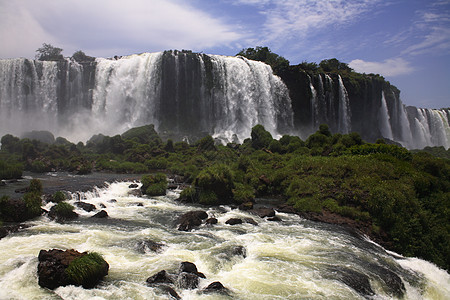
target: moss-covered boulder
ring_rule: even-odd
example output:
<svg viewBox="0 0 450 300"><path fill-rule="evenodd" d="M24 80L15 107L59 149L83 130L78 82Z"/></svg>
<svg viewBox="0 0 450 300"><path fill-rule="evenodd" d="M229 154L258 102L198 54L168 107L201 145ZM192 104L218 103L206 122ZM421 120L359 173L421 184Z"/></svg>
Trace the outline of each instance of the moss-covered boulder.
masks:
<svg viewBox="0 0 450 300"><path fill-rule="evenodd" d="M50 219L54 219L58 221L72 220L78 217L78 213L74 212L74 207L70 204L66 202L61 202L51 208L48 215Z"/></svg>
<svg viewBox="0 0 450 300"><path fill-rule="evenodd" d="M162 173L155 173L157 174L144 175L141 179L142 185L141 189L143 193L149 196L161 196L166 194L167 186L168 184L166 175Z"/></svg>
<svg viewBox="0 0 450 300"><path fill-rule="evenodd" d="M40 286L45 288L54 289L60 286L73 285L82 286L85 288L93 288L108 274L109 264L104 260L100 254L94 252L88 253L87 252L81 253L73 249L67 250L52 249L50 250L41 250L38 257L39 262L38 267L38 282Z"/></svg>
<svg viewBox="0 0 450 300"><path fill-rule="evenodd" d="M230 203L233 198L233 191L234 185L233 178L233 174L231 170L227 165L221 164L216 164L202 170L196 178L195 177L194 185L198 190L199 195L198 195L200 203L206 205L215 205L225 203Z"/></svg>

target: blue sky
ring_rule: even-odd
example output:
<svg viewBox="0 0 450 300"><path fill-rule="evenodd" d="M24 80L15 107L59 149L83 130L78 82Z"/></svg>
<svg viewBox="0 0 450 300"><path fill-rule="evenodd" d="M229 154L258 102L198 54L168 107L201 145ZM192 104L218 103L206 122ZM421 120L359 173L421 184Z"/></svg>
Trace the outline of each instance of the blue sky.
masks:
<svg viewBox="0 0 450 300"><path fill-rule="evenodd" d="M407 105L432 108L450 107L450 0L385 0L184 0L129 0L125 1L105 0L0 0L0 58L24 57L33 58L36 50L45 42L64 49L64 55L71 56L76 50L82 50L89 55L101 57L177 49L185 49L212 54L234 55L245 47L267 46L274 52L285 57L294 65L304 61L315 62L334 57L348 64L358 72L379 73L401 90L402 101Z"/></svg>

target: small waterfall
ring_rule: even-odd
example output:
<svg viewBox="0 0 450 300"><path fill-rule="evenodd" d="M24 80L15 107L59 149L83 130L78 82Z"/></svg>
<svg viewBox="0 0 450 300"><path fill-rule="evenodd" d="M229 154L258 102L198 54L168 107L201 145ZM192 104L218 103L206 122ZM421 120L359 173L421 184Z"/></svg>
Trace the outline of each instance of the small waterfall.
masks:
<svg viewBox="0 0 450 300"><path fill-rule="evenodd" d="M338 128L339 132L344 133L349 133L351 129L351 114L349 104L349 99L347 91L343 83L342 79L340 75L338 75L339 85L339 99Z"/></svg>
<svg viewBox="0 0 450 300"><path fill-rule="evenodd" d="M309 82L311 93L311 127L312 131L317 130L318 125L318 110L319 106L318 99L318 94L312 82L312 78L308 75Z"/></svg>
<svg viewBox="0 0 450 300"><path fill-rule="evenodd" d="M392 127L391 129L390 118L389 113L385 97L384 91L382 91L381 105L378 113L379 125L381 133L385 138L392 140L393 138Z"/></svg>
<svg viewBox="0 0 450 300"><path fill-rule="evenodd" d="M446 149L450 148L450 130L448 114L444 110L431 109L427 109L428 114L429 118L429 125L430 131L429 135L431 136L431 145L443 145Z"/></svg>

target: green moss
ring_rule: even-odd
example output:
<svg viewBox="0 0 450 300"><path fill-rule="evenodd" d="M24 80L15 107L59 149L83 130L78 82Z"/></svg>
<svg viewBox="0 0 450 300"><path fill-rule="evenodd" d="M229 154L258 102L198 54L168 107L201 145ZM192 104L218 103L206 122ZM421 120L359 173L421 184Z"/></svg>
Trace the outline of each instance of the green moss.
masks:
<svg viewBox="0 0 450 300"><path fill-rule="evenodd" d="M164 195L166 194L167 184L167 178L165 174L161 173L155 173L157 174L145 175L141 178L142 186L142 188L141 188L144 193L150 196L155 196Z"/></svg>
<svg viewBox="0 0 450 300"><path fill-rule="evenodd" d="M102 278L107 274L109 265L107 263L100 254L93 252L85 255L72 261L66 269L65 272L70 282L74 283L76 285L80 285L86 288L91 288L95 286L100 278Z"/></svg>

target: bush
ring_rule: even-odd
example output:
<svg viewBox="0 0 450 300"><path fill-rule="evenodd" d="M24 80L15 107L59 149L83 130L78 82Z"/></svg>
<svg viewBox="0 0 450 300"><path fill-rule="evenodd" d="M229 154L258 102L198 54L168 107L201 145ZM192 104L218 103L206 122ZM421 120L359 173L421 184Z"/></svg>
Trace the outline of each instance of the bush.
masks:
<svg viewBox="0 0 450 300"><path fill-rule="evenodd" d="M66 202L59 202L59 203L51 208L50 212L50 216L57 219L62 220L72 219L77 217L77 215L74 211L74 207L70 204Z"/></svg>
<svg viewBox="0 0 450 300"><path fill-rule="evenodd" d="M27 212L27 218L33 218L41 215L42 211L41 206L42 206L42 202L41 195L37 192L29 192L24 195L23 199L25 203Z"/></svg>
<svg viewBox="0 0 450 300"><path fill-rule="evenodd" d="M63 191L58 191L54 193L51 200L52 200L52 202L58 203L66 200L67 197L66 196Z"/></svg>
<svg viewBox="0 0 450 300"><path fill-rule="evenodd" d="M158 174L145 175L141 178L142 186L141 188L143 193L148 195L151 196L157 196L164 195L166 194L167 184L167 178L165 174L161 173L156 173Z"/></svg>
<svg viewBox="0 0 450 300"><path fill-rule="evenodd" d="M107 275L109 267L108 263L106 262L100 254L93 252L85 255L72 261L66 269L65 272L70 282L76 285L80 285L86 288L91 288L95 286L101 278Z"/></svg>
<svg viewBox="0 0 450 300"><path fill-rule="evenodd" d="M262 125L257 125L252 128L251 135L251 144L253 148L258 150L259 149L268 148L273 139L271 134L267 131L265 129Z"/></svg>
<svg viewBox="0 0 450 300"><path fill-rule="evenodd" d="M220 203L228 203L232 200L233 194L232 189L234 188L233 177L231 169L227 166L222 164L216 164L201 171L195 179L194 182L195 187L199 187L199 195L200 201L203 199L220 199ZM213 196L215 193L215 197Z"/></svg>
<svg viewBox="0 0 450 300"><path fill-rule="evenodd" d="M236 203L242 203L254 201L255 196L255 192L253 188L249 185L245 185L238 183L239 184L235 184L235 188L233 190L233 198Z"/></svg>
<svg viewBox="0 0 450 300"><path fill-rule="evenodd" d="M0 180L7 179L14 179L21 178L22 176L23 168L21 164L17 163L8 163L2 160L0 160Z"/></svg>

